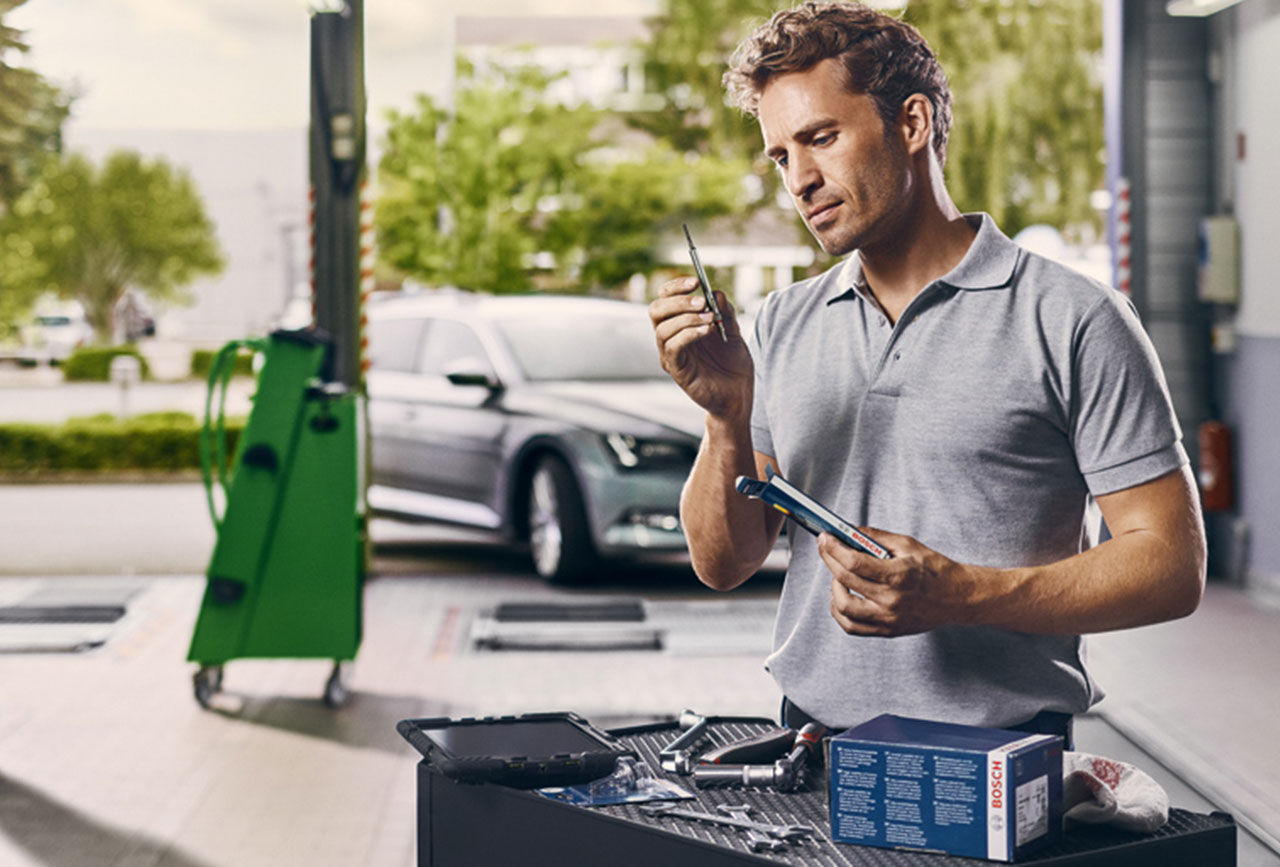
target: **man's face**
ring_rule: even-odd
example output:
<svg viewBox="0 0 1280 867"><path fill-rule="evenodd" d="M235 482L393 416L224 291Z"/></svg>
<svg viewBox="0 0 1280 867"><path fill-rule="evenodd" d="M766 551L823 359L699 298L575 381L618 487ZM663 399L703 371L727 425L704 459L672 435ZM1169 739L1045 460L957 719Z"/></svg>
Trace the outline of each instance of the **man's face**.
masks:
<svg viewBox="0 0 1280 867"><path fill-rule="evenodd" d="M838 59L828 59L805 71L784 74L770 81L760 95L758 115L763 134L766 154L777 164L786 186L812 234L829 254L840 255L888 240L905 209L912 181L905 145L884 124L871 97L850 92Z"/></svg>

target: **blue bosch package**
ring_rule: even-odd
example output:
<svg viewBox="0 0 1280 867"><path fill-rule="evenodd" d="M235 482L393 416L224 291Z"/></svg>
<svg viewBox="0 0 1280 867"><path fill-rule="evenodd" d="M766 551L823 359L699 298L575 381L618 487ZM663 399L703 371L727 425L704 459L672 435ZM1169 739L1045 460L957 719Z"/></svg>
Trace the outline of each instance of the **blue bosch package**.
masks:
<svg viewBox="0 0 1280 867"><path fill-rule="evenodd" d="M831 738L829 746L831 837L838 842L881 847L932 851L999 861L1016 861L1060 839L1062 822L1062 739L1054 735L1039 735L882 715Z"/></svg>

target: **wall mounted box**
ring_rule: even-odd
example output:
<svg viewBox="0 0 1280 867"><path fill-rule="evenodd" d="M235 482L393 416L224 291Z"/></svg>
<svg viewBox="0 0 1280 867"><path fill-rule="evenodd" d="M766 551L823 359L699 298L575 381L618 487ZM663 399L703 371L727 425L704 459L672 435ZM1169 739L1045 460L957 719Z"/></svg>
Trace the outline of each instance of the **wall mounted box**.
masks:
<svg viewBox="0 0 1280 867"><path fill-rule="evenodd" d="M1051 735L1037 735L882 715L830 739L828 759L832 840L843 843L940 852L999 861L1016 861L1061 839L1062 830L1062 738Z"/></svg>

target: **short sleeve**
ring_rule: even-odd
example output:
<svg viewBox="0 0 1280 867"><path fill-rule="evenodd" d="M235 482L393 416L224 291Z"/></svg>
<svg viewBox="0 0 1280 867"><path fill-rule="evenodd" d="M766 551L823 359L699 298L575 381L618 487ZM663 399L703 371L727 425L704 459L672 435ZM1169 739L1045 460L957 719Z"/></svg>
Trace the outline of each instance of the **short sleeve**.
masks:
<svg viewBox="0 0 1280 867"><path fill-rule="evenodd" d="M748 348L753 360L754 372L754 396L750 423L753 451L776 457L769 420L767 405L768 401L767 380L764 371L767 361L765 349L766 342L764 336L767 329L766 323L771 310L770 297L766 299L754 321Z"/></svg>
<svg viewBox="0 0 1280 867"><path fill-rule="evenodd" d="M1070 429L1078 466L1092 495L1097 496L1121 490L1155 479L1187 463L1188 459L1181 442L1181 432L1157 355L1129 299L1113 289L1086 312L1077 328L1073 342L1073 366Z"/></svg>

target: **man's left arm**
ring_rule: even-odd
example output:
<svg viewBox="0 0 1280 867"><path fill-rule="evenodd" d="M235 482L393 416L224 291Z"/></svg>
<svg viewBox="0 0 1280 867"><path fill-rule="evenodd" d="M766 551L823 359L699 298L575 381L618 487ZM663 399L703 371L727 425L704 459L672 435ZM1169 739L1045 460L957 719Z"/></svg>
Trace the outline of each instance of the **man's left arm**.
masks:
<svg viewBox="0 0 1280 867"><path fill-rule="evenodd" d="M894 552L894 559L882 561L852 550L825 533L819 540L819 551L833 575L831 612L841 627L850 634L888 636L918 633L946 625L982 625L1039 634L1082 634L1147 625L1186 616L1196 610L1204 590L1206 549L1202 519L1190 469L1185 466L1150 481L1096 498L1112 538L1098 546L1062 560L1038 566L1005 569L959 564L909 537L871 528L864 529Z"/></svg>

